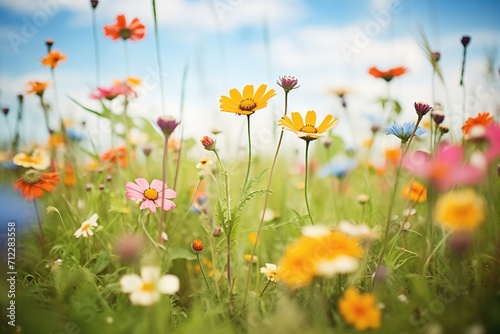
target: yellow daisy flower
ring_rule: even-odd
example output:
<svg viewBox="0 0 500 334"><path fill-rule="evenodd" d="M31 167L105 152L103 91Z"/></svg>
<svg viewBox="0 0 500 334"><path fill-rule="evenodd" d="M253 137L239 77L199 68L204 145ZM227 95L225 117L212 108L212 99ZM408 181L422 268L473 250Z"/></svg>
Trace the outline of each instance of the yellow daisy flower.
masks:
<svg viewBox="0 0 500 334"><path fill-rule="evenodd" d="M243 93L234 88L229 91L229 96L221 96L219 101L221 111L235 113L239 115L251 115L257 110L261 109L267 106L267 103L270 98L276 95L275 90L271 89L266 92L267 85L262 83L254 93L254 85L246 85L243 90Z"/></svg>
<svg viewBox="0 0 500 334"><path fill-rule="evenodd" d="M278 125L282 126L286 129L291 131L297 134L299 138L304 140L309 141L315 140L322 136L325 132L333 128L337 124L338 119L329 114L323 120L317 128L316 125L316 112L313 110L309 110L306 115L305 122L299 112L291 112L291 118L285 115L279 120Z"/></svg>
<svg viewBox="0 0 500 334"><path fill-rule="evenodd" d="M483 198L472 189L468 188L454 191L441 195L436 202L435 207L435 222L452 231L456 231L471 232L480 226L484 221L486 217L485 210L485 204Z"/></svg>

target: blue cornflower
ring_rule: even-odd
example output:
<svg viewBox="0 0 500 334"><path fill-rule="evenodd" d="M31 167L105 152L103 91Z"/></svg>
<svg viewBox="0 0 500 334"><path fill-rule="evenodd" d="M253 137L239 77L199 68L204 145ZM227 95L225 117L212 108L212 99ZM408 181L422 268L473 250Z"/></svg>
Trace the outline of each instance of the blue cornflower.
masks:
<svg viewBox="0 0 500 334"><path fill-rule="evenodd" d="M394 135L400 139L403 144L407 142L409 139L415 127L415 123L413 122L410 123L406 122L402 124L402 125L395 122L392 123L385 127L384 131L386 134L390 134ZM419 127L418 127L415 133L415 136L419 136L427 132Z"/></svg>
<svg viewBox="0 0 500 334"><path fill-rule="evenodd" d="M350 171L354 169L357 165L357 161L351 158L341 157L343 158L334 158L324 166L323 166L319 172L319 178L324 178L328 176L333 176L341 179Z"/></svg>

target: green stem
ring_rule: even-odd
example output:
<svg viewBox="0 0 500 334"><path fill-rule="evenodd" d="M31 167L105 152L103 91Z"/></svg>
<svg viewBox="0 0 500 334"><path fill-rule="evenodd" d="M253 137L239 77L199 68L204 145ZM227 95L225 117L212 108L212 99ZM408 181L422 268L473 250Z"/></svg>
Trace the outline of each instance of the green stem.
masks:
<svg viewBox="0 0 500 334"><path fill-rule="evenodd" d="M260 297L261 298L268 287L270 285L271 281L269 279L267 283L265 286L260 294L259 298Z"/></svg>
<svg viewBox="0 0 500 334"><path fill-rule="evenodd" d="M198 264L201 270L201 272L202 274L207 287L210 293L212 293L212 291L209 284L206 276L201 262L199 257L199 253L196 253Z"/></svg>
<svg viewBox="0 0 500 334"><path fill-rule="evenodd" d="M308 157L309 145L310 141L308 140L306 141L305 160L305 181L304 186L305 200L308 213L310 220L312 225L314 225L314 222L311 214L309 202L307 193L308 187L308 169L309 171L308 164Z"/></svg>
<svg viewBox="0 0 500 334"><path fill-rule="evenodd" d="M245 193L250 172L251 161L252 155L251 134L250 127L250 115L247 115L247 125L248 145L248 160L246 174L244 183L243 188L243 193Z"/></svg>
<svg viewBox="0 0 500 334"><path fill-rule="evenodd" d="M268 203L269 195L269 191L265 193L264 206L258 228L256 237L250 258L253 259L256 253L258 243L260 236L267 207ZM270 190L271 181L272 179L273 173L279 152L283 137L284 133L284 129L282 127L281 131L276 149L271 167L267 185L266 189ZM248 270L247 279L245 290L243 303L243 307L245 307L247 297L251 278L251 274L252 262L250 261L248 266ZM284 115L287 115L288 97L288 91L285 91L284 111Z"/></svg>
<svg viewBox="0 0 500 334"><path fill-rule="evenodd" d="M399 181L399 177L402 169L403 162L409 149L410 145L415 134L419 124L421 120L421 117L419 117L411 134L407 144L403 149L403 152L398 165L395 178L395 182L391 196L390 201L387 217L385 228L383 245L378 259L376 269L381 265L387 246L391 220L392 212L395 201L395 197L397 190ZM375 280L372 280L371 287L371 291L374 288Z"/></svg>
<svg viewBox="0 0 500 334"><path fill-rule="evenodd" d="M156 2L155 0L152 0L154 24L155 40L157 59L159 76L160 90L162 113L163 114L165 114L165 104L164 91L163 74L161 58L161 54L160 41L158 27L157 19Z"/></svg>
<svg viewBox="0 0 500 334"><path fill-rule="evenodd" d="M229 300L230 306L232 302L231 293L232 289L231 270L231 239L230 241L232 227L231 214L231 205L229 189L229 180L228 173L223 164L217 151L218 150L213 150L221 167L224 176L225 190L225 195L227 207L227 212L226 221L224 222L227 241L227 273L229 292Z"/></svg>
<svg viewBox="0 0 500 334"><path fill-rule="evenodd" d="M36 198L33 201L35 209L36 216L40 232L40 241L43 252L44 254L48 253L46 251L43 233L40 215L39 216L39 211Z"/></svg>
<svg viewBox="0 0 500 334"><path fill-rule="evenodd" d="M189 213L192 206L196 197L198 190L202 181L202 179L200 179L197 184L192 197L189 205L184 215L181 220L178 221L175 225L172 231L172 232L169 233L171 237L173 235L177 228L186 218Z"/></svg>
<svg viewBox="0 0 500 334"><path fill-rule="evenodd" d="M163 225L165 218L166 213L164 209L165 194L166 186L166 178L167 162L168 148L168 144L169 136L165 136L162 164L162 177L163 187L161 195L161 207L160 211L161 211L159 224L158 229L158 238L161 243L161 234L163 231Z"/></svg>
<svg viewBox="0 0 500 334"><path fill-rule="evenodd" d="M96 26L96 20L95 9L92 9L92 20L94 47L95 64L96 68L96 86L99 86L100 82L100 70L99 51L98 42Z"/></svg>

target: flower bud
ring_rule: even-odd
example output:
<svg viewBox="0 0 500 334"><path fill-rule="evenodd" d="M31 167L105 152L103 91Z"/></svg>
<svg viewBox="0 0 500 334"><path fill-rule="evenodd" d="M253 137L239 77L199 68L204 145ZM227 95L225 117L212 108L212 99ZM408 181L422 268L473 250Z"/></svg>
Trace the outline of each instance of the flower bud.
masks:
<svg viewBox="0 0 500 334"><path fill-rule="evenodd" d="M149 156L152 151L152 150L151 146L144 146L142 149L143 153L146 157Z"/></svg>
<svg viewBox="0 0 500 334"><path fill-rule="evenodd" d="M180 123L174 117L170 116L163 116L158 118L156 123L166 137L169 137Z"/></svg>
<svg viewBox="0 0 500 334"><path fill-rule="evenodd" d="M91 0L90 2L93 9L94 9L96 8L98 4L98 0Z"/></svg>
<svg viewBox="0 0 500 334"><path fill-rule="evenodd" d="M104 184L100 183L102 184L99 184L98 188L100 189L98 190L104 190L105 188Z"/></svg>
<svg viewBox="0 0 500 334"><path fill-rule="evenodd" d="M277 84L281 87L282 87L285 92L287 93L292 90L295 89L299 88L301 86L297 86L298 82L298 79L293 76L286 75L282 77L281 77L277 80Z"/></svg>
<svg viewBox="0 0 500 334"><path fill-rule="evenodd" d="M326 146L324 147L328 149L332 144L332 140L329 138L327 138L323 143L323 145Z"/></svg>
<svg viewBox="0 0 500 334"><path fill-rule="evenodd" d="M47 47L48 52L50 52L53 45L53 40L51 39L47 39L45 43Z"/></svg>
<svg viewBox="0 0 500 334"><path fill-rule="evenodd" d="M5 116L7 116L9 112L9 108L5 107L7 108L3 108L2 110Z"/></svg>
<svg viewBox="0 0 500 334"><path fill-rule="evenodd" d="M145 244L145 240L141 235L137 234L123 234L117 241L114 246L115 251L117 255L125 261L129 263L134 263L140 260L142 252L144 248Z"/></svg>
<svg viewBox="0 0 500 334"><path fill-rule="evenodd" d="M431 116L434 122L439 125L440 124L444 121L445 116L440 104L438 103L436 103L434 108L431 112Z"/></svg>
<svg viewBox="0 0 500 334"><path fill-rule="evenodd" d="M362 205L366 204L369 200L370 199L368 195L364 194L361 194L357 196L357 202Z"/></svg>
<svg viewBox="0 0 500 334"><path fill-rule="evenodd" d="M449 132L449 127L444 125L439 125L439 128L438 128L441 134L445 134Z"/></svg>
<svg viewBox="0 0 500 334"><path fill-rule="evenodd" d="M471 38L470 36L465 35L461 38L461 42L465 49L466 46L467 47L470 42Z"/></svg>
<svg viewBox="0 0 500 334"><path fill-rule="evenodd" d="M204 136L201 140L201 142L204 148L209 151L215 151L216 145L215 141L211 138L207 136Z"/></svg>
<svg viewBox="0 0 500 334"><path fill-rule="evenodd" d="M429 104L422 102L419 101L414 103L414 107L416 112L419 117L420 118L426 115L428 112L432 110L432 108Z"/></svg>
<svg viewBox="0 0 500 334"><path fill-rule="evenodd" d="M191 247L192 249L195 253L199 253L203 251L204 249L204 244L200 239L196 239L191 243Z"/></svg>
<svg viewBox="0 0 500 334"><path fill-rule="evenodd" d="M434 62L438 62L440 60L441 54L438 52L432 52L431 55L431 57Z"/></svg>
<svg viewBox="0 0 500 334"><path fill-rule="evenodd" d="M213 234L214 238L215 236L216 238L221 236L222 232L222 228L220 226L216 226L214 229ZM499 174L500 172L500 164L499 166Z"/></svg>
<svg viewBox="0 0 500 334"><path fill-rule="evenodd" d="M22 94L18 94L20 95L17 95L18 102L21 104L23 103L24 97Z"/></svg>

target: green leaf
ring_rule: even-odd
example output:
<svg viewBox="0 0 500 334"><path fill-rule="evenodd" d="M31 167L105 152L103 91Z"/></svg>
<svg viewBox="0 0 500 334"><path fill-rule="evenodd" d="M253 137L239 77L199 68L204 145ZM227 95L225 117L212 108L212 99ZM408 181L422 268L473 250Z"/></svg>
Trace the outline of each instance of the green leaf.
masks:
<svg viewBox="0 0 500 334"><path fill-rule="evenodd" d="M394 110L396 114L400 114L402 110L402 108L400 104L397 100L393 100L394 105L392 106L394 106Z"/></svg>
<svg viewBox="0 0 500 334"><path fill-rule="evenodd" d="M194 260L196 260L196 256L193 252L181 247L171 246L169 248L170 258L171 260L180 259L184 259L189 261Z"/></svg>
<svg viewBox="0 0 500 334"><path fill-rule="evenodd" d="M95 274L99 274L102 271L110 264L111 260L111 259L108 253L104 252L101 252L101 254L97 259L94 267L92 272Z"/></svg>
<svg viewBox="0 0 500 334"><path fill-rule="evenodd" d="M70 97L67 97L79 106L85 110L90 112L97 116L109 119L111 119L112 115L111 116L111 111L106 107L102 101L101 100L101 105L103 108L103 112L101 113L84 106L80 103L74 99Z"/></svg>

